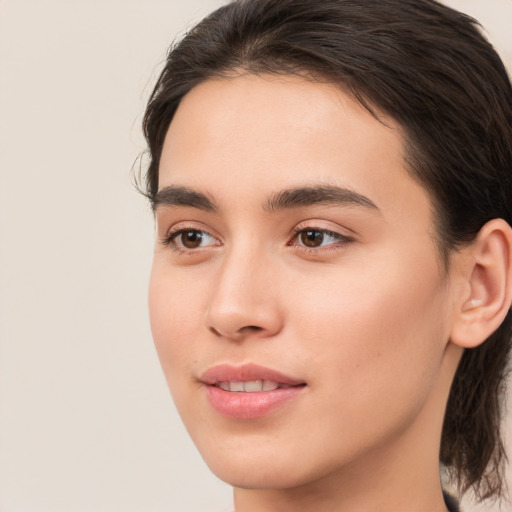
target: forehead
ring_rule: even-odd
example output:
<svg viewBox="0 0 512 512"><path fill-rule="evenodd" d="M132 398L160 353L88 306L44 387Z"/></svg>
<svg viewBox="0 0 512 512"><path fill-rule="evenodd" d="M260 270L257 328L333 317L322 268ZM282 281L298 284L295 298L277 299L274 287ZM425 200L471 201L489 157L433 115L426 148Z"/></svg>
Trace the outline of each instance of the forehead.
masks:
<svg viewBox="0 0 512 512"><path fill-rule="evenodd" d="M385 117L381 123L355 100L332 84L320 83L293 76L262 76L246 75L233 78L210 80L195 87L182 101L168 130L161 157L159 180L160 188L171 185L186 186L213 194L217 199L234 201L237 197L248 204L278 190L317 183L332 184L356 191L368 197L384 212L396 213L409 207L414 211L423 207L430 217L430 202L427 192L411 178L406 170L403 137L400 127L391 119Z"/></svg>

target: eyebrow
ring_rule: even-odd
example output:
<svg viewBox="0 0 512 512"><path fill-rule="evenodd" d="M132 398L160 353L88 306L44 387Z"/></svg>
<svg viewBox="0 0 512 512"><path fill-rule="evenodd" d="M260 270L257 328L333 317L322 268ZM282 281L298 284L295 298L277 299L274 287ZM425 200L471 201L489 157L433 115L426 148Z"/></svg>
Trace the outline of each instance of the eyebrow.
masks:
<svg viewBox="0 0 512 512"><path fill-rule="evenodd" d="M280 191L269 198L265 206L265 210L272 212L278 210L295 208L316 205L338 205L343 206L356 205L380 212L376 204L369 198L350 189L337 186L327 185L321 185L319 186L301 187Z"/></svg>
<svg viewBox="0 0 512 512"><path fill-rule="evenodd" d="M380 212L375 203L367 197L350 189L331 185L319 185L315 186L299 187L280 191L269 197L264 205L265 210L271 212L286 209L290 209L316 205L336 205L345 206L356 205ZM214 200L205 194L186 187L170 185L160 189L152 199L152 205L153 211L162 206L172 206L191 207L210 212L218 213L219 209Z"/></svg>
<svg viewBox="0 0 512 512"><path fill-rule="evenodd" d="M212 199L200 192L195 191L189 188L180 186L166 186L158 191L152 199L151 201L153 211L156 211L159 206L174 206L191 207L211 212L218 212L219 209Z"/></svg>

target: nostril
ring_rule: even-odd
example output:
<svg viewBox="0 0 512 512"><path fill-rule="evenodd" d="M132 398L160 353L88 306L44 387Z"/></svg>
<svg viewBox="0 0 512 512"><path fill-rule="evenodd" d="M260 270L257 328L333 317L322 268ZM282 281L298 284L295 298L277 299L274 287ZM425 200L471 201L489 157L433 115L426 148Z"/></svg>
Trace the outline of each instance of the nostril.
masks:
<svg viewBox="0 0 512 512"><path fill-rule="evenodd" d="M241 328L237 331L237 335L236 338L239 339L247 335L256 334L261 332L265 330L264 329L263 327L252 325L248 325L250 326L245 326Z"/></svg>
<svg viewBox="0 0 512 512"><path fill-rule="evenodd" d="M209 329L214 335L218 337L222 337L223 335L214 327L210 327Z"/></svg>
<svg viewBox="0 0 512 512"><path fill-rule="evenodd" d="M220 337L230 338L235 340L239 340L245 336L251 333L258 333L264 331L263 327L252 325L248 325L250 326L245 326L240 328L235 332L232 333L224 332L212 326L209 329L215 336Z"/></svg>

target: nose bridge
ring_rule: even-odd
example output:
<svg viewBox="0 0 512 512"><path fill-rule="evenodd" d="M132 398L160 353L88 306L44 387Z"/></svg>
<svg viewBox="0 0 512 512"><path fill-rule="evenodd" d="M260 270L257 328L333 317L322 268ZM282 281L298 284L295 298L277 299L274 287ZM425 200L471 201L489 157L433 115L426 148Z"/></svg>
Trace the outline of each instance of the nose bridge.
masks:
<svg viewBox="0 0 512 512"><path fill-rule="evenodd" d="M227 250L220 265L218 277L213 288L206 317L206 323L208 328L220 336L232 339L239 339L249 333L256 334L261 337L271 336L279 331L281 327L281 321L278 300L275 271L276 265L260 245L251 240L246 240Z"/></svg>

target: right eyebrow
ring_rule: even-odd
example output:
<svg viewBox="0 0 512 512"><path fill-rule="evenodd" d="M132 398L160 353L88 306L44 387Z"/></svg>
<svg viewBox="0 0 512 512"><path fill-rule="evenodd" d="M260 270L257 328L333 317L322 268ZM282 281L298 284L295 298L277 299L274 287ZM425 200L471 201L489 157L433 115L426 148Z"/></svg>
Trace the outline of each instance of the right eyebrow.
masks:
<svg viewBox="0 0 512 512"><path fill-rule="evenodd" d="M172 185L161 188L151 200L152 208L154 212L160 207L165 206L173 206L190 207L211 212L218 212L218 208L214 201L204 194L182 186L174 186Z"/></svg>
<svg viewBox="0 0 512 512"><path fill-rule="evenodd" d="M376 204L369 198L351 189L330 185L324 185L320 185L294 188L283 190L271 196L265 205L265 209L272 212L277 210L304 207L320 204L329 205L337 205L341 206L354 205L361 206L379 213L380 211Z"/></svg>

